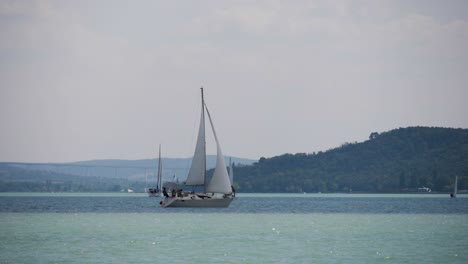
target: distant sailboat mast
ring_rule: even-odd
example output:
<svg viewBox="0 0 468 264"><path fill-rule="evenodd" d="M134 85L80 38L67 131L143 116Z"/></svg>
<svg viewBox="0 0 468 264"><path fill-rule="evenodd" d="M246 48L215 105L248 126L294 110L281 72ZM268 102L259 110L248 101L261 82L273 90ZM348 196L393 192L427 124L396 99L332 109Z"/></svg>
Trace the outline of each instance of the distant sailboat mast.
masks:
<svg viewBox="0 0 468 264"><path fill-rule="evenodd" d="M161 152L161 143L159 146L159 157L158 168L157 187L159 192L161 192L162 188L162 169Z"/></svg>
<svg viewBox="0 0 468 264"><path fill-rule="evenodd" d="M455 180L454 193L456 197L458 186L458 176L455 176Z"/></svg>
<svg viewBox="0 0 468 264"><path fill-rule="evenodd" d="M205 107L204 98L203 87L201 87L201 92L202 110L202 120L203 120L202 124L199 125L202 126L203 126L203 132L204 130L203 139L203 166L204 184L204 191L202 192L206 193L207 188L207 184L206 165L206 149L205 130L205 113L204 109Z"/></svg>
<svg viewBox="0 0 468 264"><path fill-rule="evenodd" d="M232 187L234 185L233 176L234 178L233 171L233 164L231 160L231 158L230 156L229 163L229 176Z"/></svg>
<svg viewBox="0 0 468 264"><path fill-rule="evenodd" d="M451 194L450 192L450 197L452 198L456 198L457 192L458 186L457 188L458 182L458 177L459 176L455 175L455 179L453 192Z"/></svg>
<svg viewBox="0 0 468 264"><path fill-rule="evenodd" d="M456 198L457 192L458 186L457 188L458 182L458 177L456 174L455 179L454 188L453 197Z"/></svg>

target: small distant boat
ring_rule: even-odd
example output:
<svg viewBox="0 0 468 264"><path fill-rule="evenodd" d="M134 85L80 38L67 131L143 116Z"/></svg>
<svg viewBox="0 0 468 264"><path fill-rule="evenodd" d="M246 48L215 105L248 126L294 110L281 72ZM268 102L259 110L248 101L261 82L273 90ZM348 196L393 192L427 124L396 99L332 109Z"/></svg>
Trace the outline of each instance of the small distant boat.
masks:
<svg viewBox="0 0 468 264"><path fill-rule="evenodd" d="M203 92L203 88L201 88L201 114L199 130L197 138L197 142L192 162L185 185L186 186L203 186L203 193L189 192L191 193L184 192L180 189L168 195L165 188L163 191L165 198L159 203L163 207L228 207L234 198L234 192L231 180L227 170L222 152L213 124L212 118L204 101ZM217 153L216 166L212 177L209 183L207 182L206 163L205 121L205 110L209 119L217 148Z"/></svg>
<svg viewBox="0 0 468 264"><path fill-rule="evenodd" d="M423 187L425 186L419 188L418 187L417 192L425 192L430 193L431 191L431 189L427 187Z"/></svg>
<svg viewBox="0 0 468 264"><path fill-rule="evenodd" d="M157 183L156 188L149 188L147 192L149 197L157 197L161 196L161 191L158 186L162 186L162 170L161 151L161 145L159 145L159 153L158 168L157 179Z"/></svg>
<svg viewBox="0 0 468 264"><path fill-rule="evenodd" d="M458 182L458 176L455 176L454 189L452 193L450 195L451 198L456 198L457 192L458 186L457 188Z"/></svg>

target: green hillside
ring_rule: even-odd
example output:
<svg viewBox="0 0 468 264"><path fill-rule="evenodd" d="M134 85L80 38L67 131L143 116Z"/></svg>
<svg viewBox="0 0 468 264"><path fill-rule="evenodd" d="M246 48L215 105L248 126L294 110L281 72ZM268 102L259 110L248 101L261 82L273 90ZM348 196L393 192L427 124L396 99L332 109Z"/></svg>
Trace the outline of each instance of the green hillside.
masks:
<svg viewBox="0 0 468 264"><path fill-rule="evenodd" d="M323 152L311 153L286 154L271 158L262 158L251 166L239 166L235 168L235 181L239 192L349 192L350 188L354 192L399 192L412 191L419 187L425 186L430 188L434 191L448 192L452 190L455 175L459 176L458 190L468 189L468 129L414 127L397 129L380 134L372 133L367 141L360 143L346 143L340 147Z"/></svg>

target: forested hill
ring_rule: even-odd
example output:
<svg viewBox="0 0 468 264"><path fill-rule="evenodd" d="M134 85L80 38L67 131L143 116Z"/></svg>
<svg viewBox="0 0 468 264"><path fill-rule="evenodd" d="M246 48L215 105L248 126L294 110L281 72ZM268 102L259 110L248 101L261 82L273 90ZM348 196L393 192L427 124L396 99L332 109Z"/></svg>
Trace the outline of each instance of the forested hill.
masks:
<svg viewBox="0 0 468 264"><path fill-rule="evenodd" d="M339 147L328 151L309 154L302 153L294 154L286 154L271 158L262 158L252 166L241 166L235 167L235 181L239 192L349 192L351 188L353 192L393 192L410 191L423 186L428 187L435 191L448 192L452 190L455 175L459 176L458 185L459 190L468 189L468 129L437 128L421 127L410 127L397 129L379 134L373 132L367 141L360 143L347 143Z"/></svg>

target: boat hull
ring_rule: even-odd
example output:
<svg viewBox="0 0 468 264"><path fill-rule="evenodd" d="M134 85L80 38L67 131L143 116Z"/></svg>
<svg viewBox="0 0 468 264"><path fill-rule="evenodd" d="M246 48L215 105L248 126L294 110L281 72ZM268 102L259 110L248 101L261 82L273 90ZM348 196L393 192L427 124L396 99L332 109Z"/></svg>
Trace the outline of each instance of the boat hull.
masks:
<svg viewBox="0 0 468 264"><path fill-rule="evenodd" d="M206 208L224 208L228 207L234 198L232 197L215 197L205 196L204 198L200 198L200 196L194 195L182 197L166 197L161 203L161 207L183 207Z"/></svg>
<svg viewBox="0 0 468 264"><path fill-rule="evenodd" d="M148 197L159 197L161 193L160 193L158 189L154 189L152 188L147 190Z"/></svg>

